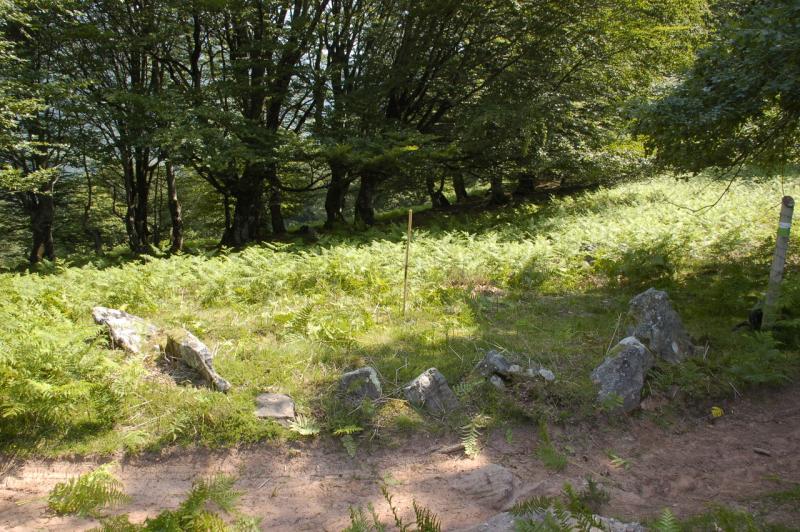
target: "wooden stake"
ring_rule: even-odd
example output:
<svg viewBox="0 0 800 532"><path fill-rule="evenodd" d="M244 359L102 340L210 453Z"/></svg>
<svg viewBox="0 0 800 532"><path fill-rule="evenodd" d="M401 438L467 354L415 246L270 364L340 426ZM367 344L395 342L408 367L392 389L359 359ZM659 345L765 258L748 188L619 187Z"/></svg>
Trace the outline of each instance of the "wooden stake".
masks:
<svg viewBox="0 0 800 532"><path fill-rule="evenodd" d="M769 278L769 283L764 305L761 329L766 330L771 329L777 318L777 308L789 241L794 204L793 198L785 195L782 200L775 250Z"/></svg>
<svg viewBox="0 0 800 532"><path fill-rule="evenodd" d="M413 210L409 209L408 214L407 239L405 256L404 275L403 299L402 314L404 317L406 313L408 282L408 273L409 257L412 234L412 224Z"/></svg>

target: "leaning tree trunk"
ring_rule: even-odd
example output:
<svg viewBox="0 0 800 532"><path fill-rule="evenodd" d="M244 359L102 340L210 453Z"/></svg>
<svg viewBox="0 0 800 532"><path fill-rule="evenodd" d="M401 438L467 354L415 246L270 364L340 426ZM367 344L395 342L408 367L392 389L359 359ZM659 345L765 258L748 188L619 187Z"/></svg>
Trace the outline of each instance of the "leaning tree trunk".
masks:
<svg viewBox="0 0 800 532"><path fill-rule="evenodd" d="M33 265L45 258L49 260L55 260L54 242L52 233L54 218L54 202L51 189L45 193L35 192L26 192L25 205L30 215L32 234L32 248L29 257L29 262Z"/></svg>
<svg viewBox="0 0 800 532"><path fill-rule="evenodd" d="M325 227L330 228L334 226L337 222L344 222L344 216L345 200L349 187L350 183L346 178L347 170L342 166L335 163L330 163L331 179L326 195L325 203L326 217Z"/></svg>
<svg viewBox="0 0 800 532"><path fill-rule="evenodd" d="M435 180L431 175L426 178L426 188L431 201L432 208L445 208L450 206L450 202L446 197L443 192L444 181L442 180L437 188Z"/></svg>
<svg viewBox="0 0 800 532"><path fill-rule="evenodd" d="M234 247L239 247L252 242L261 240L262 214L264 207L263 201L264 191L264 177L259 168L253 165L245 168L244 173L231 193L234 203L234 209L233 218L222 239L222 245Z"/></svg>
<svg viewBox="0 0 800 532"><path fill-rule="evenodd" d="M459 173L453 174L452 181L453 186L456 196L456 202L460 204L469 201L469 196L466 189L463 174Z"/></svg>
<svg viewBox="0 0 800 532"><path fill-rule="evenodd" d="M374 204L374 194L377 182L376 175L369 173L364 173L361 177L358 193L355 205L355 221L363 223L368 226L374 225L375 221Z"/></svg>
<svg viewBox="0 0 800 532"><path fill-rule="evenodd" d="M174 168L172 163L168 161L166 164L166 175L168 198L168 204L171 220L171 226L172 230L170 252L175 253L180 251L183 246L183 230L182 209L179 201L177 192Z"/></svg>

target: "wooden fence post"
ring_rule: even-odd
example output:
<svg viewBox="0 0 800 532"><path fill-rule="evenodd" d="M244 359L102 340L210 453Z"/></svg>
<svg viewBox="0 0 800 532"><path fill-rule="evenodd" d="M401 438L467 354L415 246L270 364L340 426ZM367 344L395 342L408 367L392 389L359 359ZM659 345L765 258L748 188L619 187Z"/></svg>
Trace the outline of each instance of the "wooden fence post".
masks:
<svg viewBox="0 0 800 532"><path fill-rule="evenodd" d="M412 234L412 224L413 210L409 209L408 214L407 239L405 256L404 275L403 297L402 314L405 318L407 301L408 281L408 273L409 257Z"/></svg>
<svg viewBox="0 0 800 532"><path fill-rule="evenodd" d="M789 241L794 204L793 198L785 195L782 200L778 230L774 255L769 278L769 283L764 305L761 329L767 330L772 328L777 318L777 308Z"/></svg>

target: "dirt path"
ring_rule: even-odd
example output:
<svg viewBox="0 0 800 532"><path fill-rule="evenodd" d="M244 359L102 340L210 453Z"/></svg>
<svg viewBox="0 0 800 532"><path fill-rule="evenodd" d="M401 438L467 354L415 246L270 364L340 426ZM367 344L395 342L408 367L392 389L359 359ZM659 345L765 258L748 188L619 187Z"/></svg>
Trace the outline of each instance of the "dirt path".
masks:
<svg viewBox="0 0 800 532"><path fill-rule="evenodd" d="M340 530L348 524L349 507L371 503L385 517L387 509L378 487L386 482L403 512L409 512L412 497L431 508L440 517L446 530L458 530L480 523L517 500L530 495L557 494L567 480L579 487L588 473L601 480L612 498L602 513L629 520L658 513L667 506L680 516L701 512L709 502L747 505L760 495L800 483L800 384L789 388L725 405L726 415L711 425L707 420L685 420L663 428L644 416L616 427L573 427L553 436L560 448L570 450L570 464L561 474L545 469L535 455L536 442L535 429L515 429L510 444L501 430L491 436L482 455L472 460L435 451L455 440L438 440L419 436L395 448L361 449L355 460L349 459L335 442L317 442L219 451L192 450L122 459L115 468L133 502L115 512L127 512L135 522L179 503L196 477L223 471L238 476L237 488L244 492L240 508L247 514L261 517L264 530ZM30 461L0 465L0 530L76 530L94 527L97 521L49 516L44 498L55 483L98 466L99 461ZM612 465L608 451L629 461L628 468ZM782 522L798 524L800 514L779 514ZM770 455L754 453L754 447Z"/></svg>

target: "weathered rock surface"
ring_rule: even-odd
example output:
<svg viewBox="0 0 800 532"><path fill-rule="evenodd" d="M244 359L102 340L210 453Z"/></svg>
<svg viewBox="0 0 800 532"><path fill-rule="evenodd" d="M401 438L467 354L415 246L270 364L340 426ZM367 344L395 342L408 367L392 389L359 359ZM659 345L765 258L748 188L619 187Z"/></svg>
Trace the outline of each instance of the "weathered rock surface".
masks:
<svg viewBox="0 0 800 532"><path fill-rule="evenodd" d="M491 375L488 380L494 387L503 392L506 388L505 382L500 376L496 375Z"/></svg>
<svg viewBox="0 0 800 532"><path fill-rule="evenodd" d="M159 331L157 327L143 319L120 310L98 306L93 308L92 315L95 323L107 326L113 347L119 347L132 354L139 355L146 355L158 353L159 347L156 337Z"/></svg>
<svg viewBox="0 0 800 532"><path fill-rule="evenodd" d="M255 400L256 404L255 415L260 418L271 418L279 420L290 420L295 418L295 408L294 401L288 395L273 393L265 393L257 396Z"/></svg>
<svg viewBox="0 0 800 532"><path fill-rule="evenodd" d="M631 299L629 312L635 323L632 334L648 347L655 354L670 363L678 363L695 354L695 349L679 315L674 309L666 292L651 288Z"/></svg>
<svg viewBox="0 0 800 532"><path fill-rule="evenodd" d="M598 402L602 402L612 395L619 396L622 400L621 409L626 412L630 412L639 406L646 372L654 365L654 357L646 347L635 337L627 337L611 350L606 358L592 373L591 378L594 383L600 385L600 390L598 394Z"/></svg>
<svg viewBox="0 0 800 532"><path fill-rule="evenodd" d="M353 404L357 404L366 399L374 400L380 398L382 390L378 374L374 368L367 366L346 373L341 376L339 386L339 390L346 402Z"/></svg>
<svg viewBox="0 0 800 532"><path fill-rule="evenodd" d="M435 368L430 368L421 374L407 385L403 388L404 396L412 405L424 408L435 415L456 409L459 405L458 400L450 388L444 376Z"/></svg>
<svg viewBox="0 0 800 532"><path fill-rule="evenodd" d="M476 504L497 510L501 510L510 505L514 494L514 476L508 469L496 464L486 464L474 470L455 476L452 480L451 485L453 489L467 497Z"/></svg>
<svg viewBox="0 0 800 532"><path fill-rule="evenodd" d="M209 385L222 392L228 392L231 387L230 383L217 374L213 367L213 355L206 345L192 334L184 329L167 331L167 339L165 350L167 356L181 361L198 372Z"/></svg>
<svg viewBox="0 0 800 532"><path fill-rule="evenodd" d="M227 392L231 386L228 382L217 374L213 367L213 356L210 350L196 337L184 329L166 331L143 319L120 310L98 306L93 308L92 315L95 323L107 326L112 343L116 347L120 347L131 354L149 356L164 353L166 360L180 361L202 377L204 381L217 390Z"/></svg>
<svg viewBox="0 0 800 532"><path fill-rule="evenodd" d="M517 521L527 520L531 520L535 522L544 522L544 513L530 513L523 516L517 517L507 511L496 515L480 525L468 529L463 532L513 532L517 530ZM638 523L625 523L612 518L598 516L594 516L603 526L603 528L592 527L591 531L624 532L646 532L647 529ZM572 517L570 520L578 531L578 522Z"/></svg>
<svg viewBox="0 0 800 532"><path fill-rule="evenodd" d="M536 364L524 370L520 365L509 362L500 352L493 350L489 350L475 368L476 372L485 377L496 387L501 390L505 387L498 384L517 379L532 379L541 378L548 382L555 381L555 376L552 371Z"/></svg>
<svg viewBox="0 0 800 532"><path fill-rule="evenodd" d="M476 367L476 371L484 377L489 377L492 375L499 375L503 377L508 377L511 369L512 365L499 351L491 350L485 353L484 358L480 361Z"/></svg>

